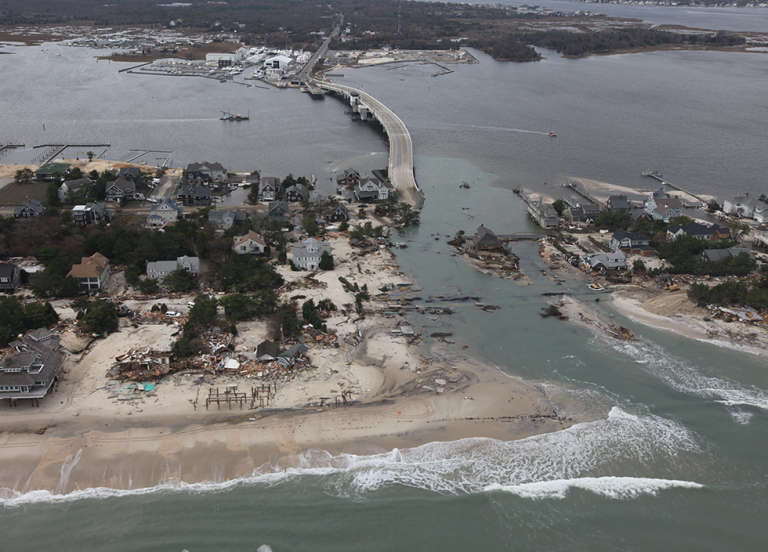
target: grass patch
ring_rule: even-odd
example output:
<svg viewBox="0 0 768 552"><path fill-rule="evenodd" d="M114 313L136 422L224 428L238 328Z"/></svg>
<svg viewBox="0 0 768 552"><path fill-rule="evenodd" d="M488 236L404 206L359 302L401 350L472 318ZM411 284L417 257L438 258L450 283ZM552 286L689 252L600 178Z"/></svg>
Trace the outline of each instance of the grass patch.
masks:
<svg viewBox="0 0 768 552"><path fill-rule="evenodd" d="M7 206L14 206L21 205L26 199L33 199L42 202L46 200L46 194L47 182L36 182L25 184L21 184L12 182L0 189L0 205Z"/></svg>

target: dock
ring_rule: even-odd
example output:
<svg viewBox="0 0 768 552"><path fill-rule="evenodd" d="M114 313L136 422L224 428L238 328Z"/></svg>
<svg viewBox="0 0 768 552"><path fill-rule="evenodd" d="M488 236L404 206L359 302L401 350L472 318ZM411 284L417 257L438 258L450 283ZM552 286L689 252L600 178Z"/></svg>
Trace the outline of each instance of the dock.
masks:
<svg viewBox="0 0 768 552"><path fill-rule="evenodd" d="M95 148L110 147L110 143L92 144L76 144L69 143L65 144L42 144L33 146L33 149L44 148L50 148L52 150L39 157L43 164L51 162L66 149L71 148L84 148L88 149Z"/></svg>
<svg viewBox="0 0 768 552"><path fill-rule="evenodd" d="M662 174L657 171L647 170L642 173L642 176L653 178L660 182L662 185L667 186L684 193L690 196L703 203L704 205L708 202L697 195L691 192L664 179Z"/></svg>
<svg viewBox="0 0 768 552"><path fill-rule="evenodd" d="M582 183L575 180L568 180L562 184L562 188L568 188L589 201L602 209L604 206L602 202L590 194L585 188Z"/></svg>

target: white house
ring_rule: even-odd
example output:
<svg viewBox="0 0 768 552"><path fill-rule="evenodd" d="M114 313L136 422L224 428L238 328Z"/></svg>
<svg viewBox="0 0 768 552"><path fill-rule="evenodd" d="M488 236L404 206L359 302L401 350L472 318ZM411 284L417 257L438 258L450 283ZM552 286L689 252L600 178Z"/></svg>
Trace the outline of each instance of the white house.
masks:
<svg viewBox="0 0 768 552"><path fill-rule="evenodd" d="M70 202L71 198L79 191L82 186L90 184L93 181L87 177L63 182L59 188L58 193L58 197L62 204Z"/></svg>
<svg viewBox="0 0 768 552"><path fill-rule="evenodd" d="M324 251L332 255L332 249L330 244L325 242L321 242L314 238L310 238L303 242L294 244L292 250L293 256L292 261L298 268L310 270L317 270Z"/></svg>
<svg viewBox="0 0 768 552"><path fill-rule="evenodd" d="M731 214L746 218L753 218L756 208L760 208L762 212L765 205L758 199L747 195L743 196L738 196L724 200L723 207L723 211L728 214Z"/></svg>
<svg viewBox="0 0 768 552"><path fill-rule="evenodd" d="M161 226L167 223L175 223L179 217L183 216L183 208L177 205L176 202L166 197L160 204L152 205L150 215L148 215L147 222L149 226Z"/></svg>
<svg viewBox="0 0 768 552"><path fill-rule="evenodd" d="M71 269L67 276L78 279L81 287L87 291L98 290L103 286L110 274L109 260L98 252L89 257L82 257L80 264L73 264Z"/></svg>
<svg viewBox="0 0 768 552"><path fill-rule="evenodd" d="M234 237L233 251L238 254L263 254L266 243L260 235L251 230L246 235Z"/></svg>
<svg viewBox="0 0 768 552"><path fill-rule="evenodd" d="M366 177L359 178L354 190L355 195L358 201L369 201L386 200L390 195L394 194L394 186L389 182L383 182L377 178Z"/></svg>

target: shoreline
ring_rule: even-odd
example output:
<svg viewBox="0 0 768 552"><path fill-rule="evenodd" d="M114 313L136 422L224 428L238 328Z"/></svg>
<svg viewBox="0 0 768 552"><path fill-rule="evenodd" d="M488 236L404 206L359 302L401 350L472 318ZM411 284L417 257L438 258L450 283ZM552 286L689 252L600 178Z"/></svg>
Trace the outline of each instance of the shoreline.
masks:
<svg viewBox="0 0 768 552"><path fill-rule="evenodd" d="M482 360L468 357L460 345L431 341L419 344L389 331L406 320L400 315L387 314L386 299L373 297L364 316L337 313L326 321L336 333L338 346L309 344L313 369L279 380L276 395L267 408L250 410L248 406L206 410L192 401L207 394L208 387L249 386L261 382L236 375L189 374L181 371L157 380L155 391L125 398L127 382L119 383L106 377L115 357L134 347L169 348L181 321L156 319L133 322L123 319L120 331L93 342L81 353L67 355L65 378L57 393L42 400L38 409L21 402L17 408L0 405L4 422L0 440L0 499L12 499L37 490L62 495L85 489L106 488L122 490L152 487L170 482L179 485L228 481L252 476L260 470L278 471L311 465L318 449L321 457L377 454L433 443L480 437L511 441L565 429L579 423L593 421L569 394L566 385L549 386L514 378ZM379 249L360 257L345 239L332 239L337 267L307 280L308 272L279 267L286 282L283 298L330 299L340 308L354 301L343 289L338 276L375 290L383 284L404 281L393 252ZM239 323L236 351L251 351L268 335L265 321ZM125 302L133 310L148 311L152 303L162 302L185 314L189 297L160 298ZM63 342L74 351L83 349L83 339L65 329ZM350 406L327 406L343 389L353 393ZM71 321L75 314L61 300L55 304L62 319Z"/></svg>

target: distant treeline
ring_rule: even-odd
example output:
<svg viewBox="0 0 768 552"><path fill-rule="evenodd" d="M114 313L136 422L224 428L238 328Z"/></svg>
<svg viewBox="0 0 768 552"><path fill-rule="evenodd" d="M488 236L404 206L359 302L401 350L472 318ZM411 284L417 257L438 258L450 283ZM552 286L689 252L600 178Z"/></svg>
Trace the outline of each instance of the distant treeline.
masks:
<svg viewBox="0 0 768 552"><path fill-rule="evenodd" d="M476 39L471 42L472 46L482 50L496 59L504 60L525 61L539 58L538 54L529 52L531 45L553 50L563 55L577 57L587 55L639 49L650 49L662 46L675 45L733 46L746 43L742 36L721 32L706 35L684 34L641 28L626 28L577 33L558 30L539 32L510 34L506 36Z"/></svg>

